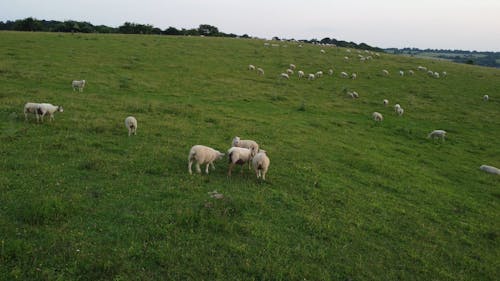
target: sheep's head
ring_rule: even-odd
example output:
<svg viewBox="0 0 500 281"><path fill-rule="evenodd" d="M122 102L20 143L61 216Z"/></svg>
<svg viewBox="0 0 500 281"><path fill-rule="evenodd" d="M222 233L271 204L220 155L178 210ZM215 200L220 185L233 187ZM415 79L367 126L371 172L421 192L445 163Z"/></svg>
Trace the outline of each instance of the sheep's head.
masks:
<svg viewBox="0 0 500 281"><path fill-rule="evenodd" d="M62 106L58 106L57 109L58 112L63 112L64 111Z"/></svg>
<svg viewBox="0 0 500 281"><path fill-rule="evenodd" d="M241 139L237 136L233 138L232 145L233 147L237 147L240 140Z"/></svg>
<svg viewBox="0 0 500 281"><path fill-rule="evenodd" d="M225 154L218 151L216 152L218 152L217 159L222 159L223 158Z"/></svg>

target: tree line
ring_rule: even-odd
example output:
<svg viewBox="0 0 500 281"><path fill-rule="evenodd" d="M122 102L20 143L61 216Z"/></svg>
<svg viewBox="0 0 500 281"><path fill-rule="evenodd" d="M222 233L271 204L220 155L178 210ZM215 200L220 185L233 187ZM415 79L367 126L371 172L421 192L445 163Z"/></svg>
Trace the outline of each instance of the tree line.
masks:
<svg viewBox="0 0 500 281"><path fill-rule="evenodd" d="M82 33L109 33L132 34L145 34L168 35L203 36L251 38L248 34L239 35L232 33L226 33L219 31L217 27L207 24L202 24L195 28L190 29L170 27L163 30L148 24L142 24L127 22L118 27L111 27L104 25L94 25L88 22L84 22L71 20L64 21L46 20L39 20L32 17L13 21L0 21L0 30L20 31L59 32ZM317 44L333 44L340 47L377 51L382 52L382 49L370 46L364 43L358 44L326 37L320 40L315 39L307 40L297 40L301 42ZM273 37L273 40L284 41L295 41L295 39L288 39Z"/></svg>

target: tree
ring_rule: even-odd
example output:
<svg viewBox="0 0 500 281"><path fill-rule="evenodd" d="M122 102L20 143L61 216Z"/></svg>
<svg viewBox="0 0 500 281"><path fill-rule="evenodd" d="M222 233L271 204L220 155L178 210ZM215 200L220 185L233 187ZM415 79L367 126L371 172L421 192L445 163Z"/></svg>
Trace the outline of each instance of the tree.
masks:
<svg viewBox="0 0 500 281"><path fill-rule="evenodd" d="M198 32L200 35L211 36L217 36L219 35L219 31L217 27L206 24L201 24L200 26L199 24Z"/></svg>
<svg viewBox="0 0 500 281"><path fill-rule="evenodd" d="M42 30L42 26L40 22L37 20L31 17L21 20L17 20L14 25L14 29L18 31L40 31Z"/></svg>
<svg viewBox="0 0 500 281"><path fill-rule="evenodd" d="M181 35L181 31L177 29L174 27L169 27L163 31L163 34L168 35Z"/></svg>

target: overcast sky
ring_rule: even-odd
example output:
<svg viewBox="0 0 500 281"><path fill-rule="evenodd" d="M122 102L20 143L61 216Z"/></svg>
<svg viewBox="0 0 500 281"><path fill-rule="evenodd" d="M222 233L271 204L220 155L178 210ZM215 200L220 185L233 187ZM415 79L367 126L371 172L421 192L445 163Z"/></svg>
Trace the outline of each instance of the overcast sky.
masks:
<svg viewBox="0 0 500 281"><path fill-rule="evenodd" d="M500 51L500 0L321 0L154 0L18 0L0 0L0 21L20 19L32 16L38 19L87 21L95 25L103 24L116 27L127 21L144 24L150 24L163 29L172 26L178 28L194 28L201 24L212 24L225 33L246 34L266 38L277 36L281 38L310 39L321 39L327 37L359 43L363 42L376 47L409 47L447 49L459 49L485 51Z"/></svg>

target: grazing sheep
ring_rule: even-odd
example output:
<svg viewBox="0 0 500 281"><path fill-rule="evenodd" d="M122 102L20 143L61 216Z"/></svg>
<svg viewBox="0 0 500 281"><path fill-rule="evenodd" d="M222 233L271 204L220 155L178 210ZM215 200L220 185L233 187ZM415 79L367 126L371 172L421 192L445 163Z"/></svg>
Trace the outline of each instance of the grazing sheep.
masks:
<svg viewBox="0 0 500 281"><path fill-rule="evenodd" d="M388 106L389 102L387 99L384 99L383 102L384 106Z"/></svg>
<svg viewBox="0 0 500 281"><path fill-rule="evenodd" d="M286 72L287 74L292 75L293 75L294 71L291 69L287 69Z"/></svg>
<svg viewBox="0 0 500 281"><path fill-rule="evenodd" d="M350 49L346 49L346 52L351 53L351 50Z"/></svg>
<svg viewBox="0 0 500 281"><path fill-rule="evenodd" d="M397 109L396 112L399 116L402 116L404 113L404 109L400 107L400 108Z"/></svg>
<svg viewBox="0 0 500 281"><path fill-rule="evenodd" d="M418 66L417 69L421 71L427 71L427 68L422 66Z"/></svg>
<svg viewBox="0 0 500 281"><path fill-rule="evenodd" d="M253 149L257 152L259 151L259 147L258 143L252 140L241 140L240 137L236 136L233 139L232 143L232 147L240 147L244 148Z"/></svg>
<svg viewBox="0 0 500 281"><path fill-rule="evenodd" d="M252 159L256 152L256 150L252 148L252 149L245 148L241 147L233 147L228 150L229 162L228 176L231 176L232 170L235 164L244 165L242 164L249 163L249 168ZM242 165L241 172L243 172L243 167Z"/></svg>
<svg viewBox="0 0 500 281"><path fill-rule="evenodd" d="M201 173L200 165L207 164L205 171L207 175L209 172L209 166L211 165L213 170L215 169L214 162L222 158L225 154L206 146L200 145L194 145L190 150L188 157L188 170L191 175L193 170L191 169L193 162L196 162L196 169L198 173Z"/></svg>
<svg viewBox="0 0 500 281"><path fill-rule="evenodd" d="M79 92L83 92L83 89L85 86L86 81L84 80L73 80L72 83L72 87L74 92L77 88Z"/></svg>
<svg viewBox="0 0 500 281"><path fill-rule="evenodd" d="M315 75L311 73L311 74L308 75L308 80L315 80L316 76Z"/></svg>
<svg viewBox="0 0 500 281"><path fill-rule="evenodd" d="M257 178L261 178L261 176L263 180L265 180L265 176L268 170L270 163L270 161L265 151L262 150L254 156L252 162Z"/></svg>
<svg viewBox="0 0 500 281"><path fill-rule="evenodd" d="M432 70L428 70L430 71L427 71L427 74L432 77L434 76L434 72Z"/></svg>
<svg viewBox="0 0 500 281"><path fill-rule="evenodd" d="M352 73L351 78L353 80L355 80L357 78L357 74L356 73Z"/></svg>
<svg viewBox="0 0 500 281"><path fill-rule="evenodd" d="M489 99L489 94L488 96L487 94L483 96L483 100L486 101L490 100Z"/></svg>
<svg viewBox="0 0 500 281"><path fill-rule="evenodd" d="M443 71L442 74L443 77L446 77L447 76L447 72L445 71Z"/></svg>
<svg viewBox="0 0 500 281"><path fill-rule="evenodd" d="M402 107L398 104L395 104L394 106L394 110L396 113L398 109Z"/></svg>
<svg viewBox="0 0 500 281"><path fill-rule="evenodd" d="M322 71L318 71L317 73L316 71L315 77L318 78L323 76L323 72Z"/></svg>
<svg viewBox="0 0 500 281"><path fill-rule="evenodd" d="M137 122L136 118L132 116L128 116L125 120L125 125L128 130L128 136L129 136L133 133L135 136L136 134L137 126Z"/></svg>
<svg viewBox="0 0 500 281"><path fill-rule="evenodd" d="M382 73L384 76L389 76L389 71L385 69L384 70L383 68Z"/></svg>
<svg viewBox="0 0 500 281"><path fill-rule="evenodd" d="M304 77L305 74L304 73L302 70L299 70L298 73L298 77L300 78Z"/></svg>
<svg viewBox="0 0 500 281"><path fill-rule="evenodd" d="M480 168L482 170L489 173L500 175L500 169L497 168L492 166L486 165L481 165Z"/></svg>
<svg viewBox="0 0 500 281"><path fill-rule="evenodd" d="M286 73L282 73L281 72L280 77L285 79L289 79L289 75Z"/></svg>
<svg viewBox="0 0 500 281"><path fill-rule="evenodd" d="M323 54L327 53L324 51L326 50L321 49L320 52Z"/></svg>
<svg viewBox="0 0 500 281"><path fill-rule="evenodd" d="M264 70L261 68L257 68L257 73L260 75L264 76Z"/></svg>
<svg viewBox="0 0 500 281"><path fill-rule="evenodd" d="M347 78L350 76L345 72L341 72L341 77L343 78Z"/></svg>
<svg viewBox="0 0 500 281"><path fill-rule="evenodd" d="M404 76L404 71L400 70L399 73L400 76Z"/></svg>
<svg viewBox="0 0 500 281"><path fill-rule="evenodd" d="M62 106L57 106L47 103L39 103L37 109L37 116L38 114L41 118L42 123L43 121L43 117L48 114L50 117L50 121L54 120L54 113L57 112L62 112L64 111Z"/></svg>
<svg viewBox="0 0 500 281"><path fill-rule="evenodd" d="M334 72L333 69L329 69L328 72L329 75L333 75Z"/></svg>
<svg viewBox="0 0 500 281"><path fill-rule="evenodd" d="M378 122L383 121L383 117L381 113L377 112L373 112L372 115L373 119Z"/></svg>
<svg viewBox="0 0 500 281"><path fill-rule="evenodd" d="M434 72L434 77L436 78L440 78L440 74L438 72Z"/></svg>
<svg viewBox="0 0 500 281"><path fill-rule="evenodd" d="M344 58L344 62L345 60L346 62L349 61L349 57L345 56Z"/></svg>
<svg viewBox="0 0 500 281"><path fill-rule="evenodd" d="M249 65L248 66L248 70L253 70L251 71L255 70L255 66L251 64Z"/></svg>
<svg viewBox="0 0 500 281"><path fill-rule="evenodd" d="M290 69L295 70L296 68L297 67L293 64L290 64L289 67Z"/></svg>
<svg viewBox="0 0 500 281"><path fill-rule="evenodd" d="M429 134L427 138L433 138L431 139L441 138L444 142L446 135L446 131L442 130L435 130L430 133Z"/></svg>
<svg viewBox="0 0 500 281"><path fill-rule="evenodd" d="M410 75L414 75L414 71L412 70L408 70L408 74Z"/></svg>
<svg viewBox="0 0 500 281"><path fill-rule="evenodd" d="M357 92L353 91L354 92L348 92L348 96L354 99L357 98L359 98L359 94Z"/></svg>
<svg viewBox="0 0 500 281"><path fill-rule="evenodd" d="M39 104L37 103L33 103L29 102L25 104L24 109L25 120L27 121L28 119L28 115L29 113L33 113L36 117L38 123L39 119L39 117L38 110Z"/></svg>

